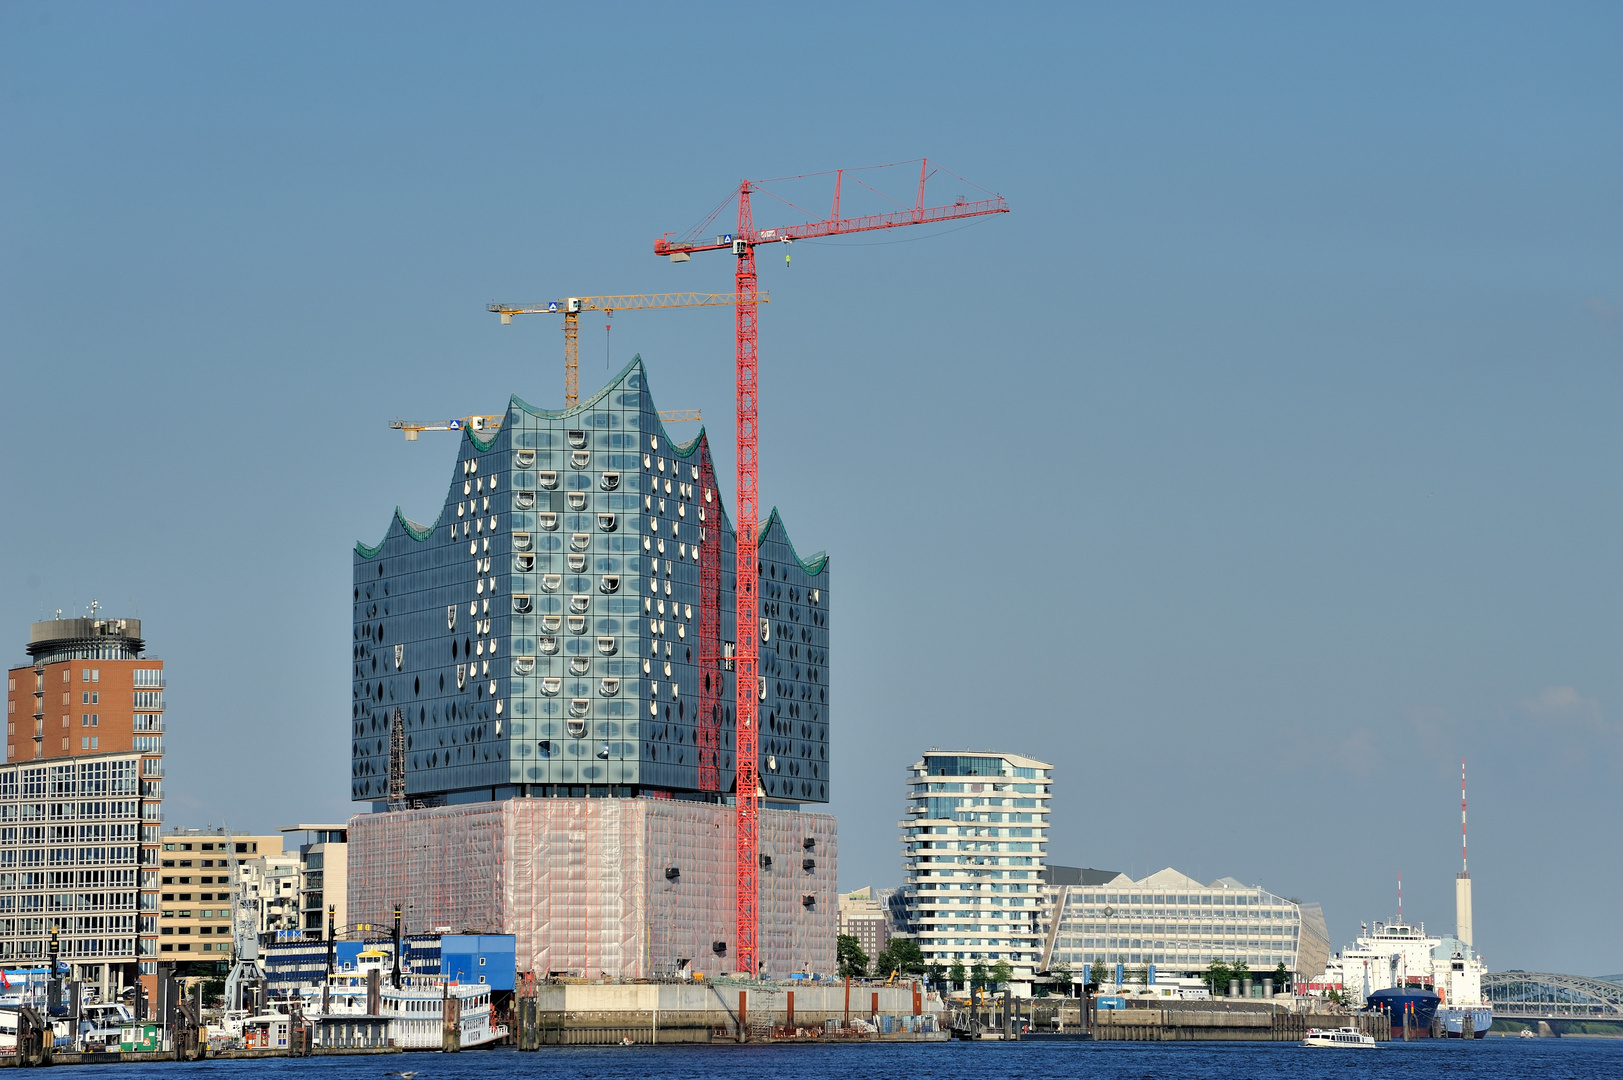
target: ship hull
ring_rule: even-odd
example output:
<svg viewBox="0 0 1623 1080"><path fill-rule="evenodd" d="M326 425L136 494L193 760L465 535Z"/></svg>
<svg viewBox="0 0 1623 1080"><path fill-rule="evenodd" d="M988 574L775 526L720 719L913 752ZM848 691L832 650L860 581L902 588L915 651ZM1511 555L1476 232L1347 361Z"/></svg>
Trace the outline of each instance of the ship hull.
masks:
<svg viewBox="0 0 1623 1080"><path fill-rule="evenodd" d="M1447 1038L1483 1039L1493 1023L1492 1006L1440 1006L1436 1014L1440 1025Z"/></svg>
<svg viewBox="0 0 1623 1080"><path fill-rule="evenodd" d="M1385 1014L1391 1023L1391 1034L1394 1039L1431 1037L1440 1002L1439 996L1431 990L1393 988L1375 992L1368 998L1367 1009Z"/></svg>

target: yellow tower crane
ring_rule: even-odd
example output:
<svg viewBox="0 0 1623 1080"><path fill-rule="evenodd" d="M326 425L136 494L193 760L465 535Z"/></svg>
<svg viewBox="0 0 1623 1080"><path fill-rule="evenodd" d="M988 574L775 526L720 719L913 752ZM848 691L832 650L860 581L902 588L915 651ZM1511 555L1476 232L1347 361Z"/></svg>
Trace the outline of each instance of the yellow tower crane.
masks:
<svg viewBox="0 0 1623 1080"><path fill-rule="evenodd" d="M510 324L514 315L545 313L563 315L565 344L565 409L578 405L578 344L579 314L583 311L603 311L611 316L615 311L736 305L739 301L738 293L674 292L670 293L575 297L570 297L531 306L523 306L492 303L486 306L489 311L499 314L501 324ZM673 416L661 415L662 419L675 420L698 419L698 412ZM754 302L765 303L769 301L768 293L763 290L754 295Z"/></svg>

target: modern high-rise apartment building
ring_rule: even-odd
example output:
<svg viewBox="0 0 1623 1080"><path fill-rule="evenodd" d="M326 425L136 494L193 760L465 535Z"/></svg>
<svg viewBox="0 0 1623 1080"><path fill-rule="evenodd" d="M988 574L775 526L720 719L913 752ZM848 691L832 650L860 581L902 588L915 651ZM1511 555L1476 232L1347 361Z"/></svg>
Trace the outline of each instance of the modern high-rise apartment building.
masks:
<svg viewBox="0 0 1623 1080"><path fill-rule="evenodd" d="M1042 955L1039 906L1043 895L1053 766L1022 755L988 752L931 750L909 768L907 779L907 817L902 822L903 861L911 928L927 961L949 969L957 962L968 968L1005 962L1012 968L1015 993L1028 994Z"/></svg>
<svg viewBox="0 0 1623 1080"><path fill-rule="evenodd" d="M32 625L27 651L32 663L8 670L7 763L0 770L0 967L37 966L47 955L51 932L58 933L61 958L77 977L113 993L140 980L153 995L157 982L158 834L162 819L163 664L145 656L139 620L91 618L56 619Z"/></svg>
<svg viewBox="0 0 1623 1080"><path fill-rule="evenodd" d="M434 524L418 525L398 513L378 546L356 545L353 562L352 798L376 807L484 802L513 797L632 797L642 794L721 801L733 785L734 533L723 507L705 434L674 441L658 416L639 357L600 392L566 413L537 409L514 397L495 432L464 431L444 506ZM825 555L799 559L775 510L760 527L760 577L759 775L766 806L828 801L828 573Z"/></svg>

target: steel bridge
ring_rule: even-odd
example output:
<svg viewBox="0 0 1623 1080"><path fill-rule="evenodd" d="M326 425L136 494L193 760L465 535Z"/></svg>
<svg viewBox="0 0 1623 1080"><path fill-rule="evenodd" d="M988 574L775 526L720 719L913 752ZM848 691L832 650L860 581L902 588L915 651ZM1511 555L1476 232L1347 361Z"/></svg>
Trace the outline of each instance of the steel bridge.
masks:
<svg viewBox="0 0 1623 1080"><path fill-rule="evenodd" d="M1482 981L1483 996L1493 1004L1495 1019L1532 1020L1589 1020L1623 1022L1623 985L1589 977L1574 975L1514 970L1484 974Z"/></svg>

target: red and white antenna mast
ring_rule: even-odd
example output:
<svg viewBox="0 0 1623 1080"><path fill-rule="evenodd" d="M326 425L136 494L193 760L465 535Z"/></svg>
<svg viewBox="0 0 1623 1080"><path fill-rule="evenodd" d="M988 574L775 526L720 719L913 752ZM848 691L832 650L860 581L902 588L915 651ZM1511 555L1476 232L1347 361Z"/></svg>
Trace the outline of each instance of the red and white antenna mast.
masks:
<svg viewBox="0 0 1623 1080"><path fill-rule="evenodd" d="M1466 787L1466 771L1464 758L1462 759L1461 768L1461 812L1462 834L1462 876L1469 877L1466 820L1467 816Z"/></svg>
<svg viewBox="0 0 1623 1080"><path fill-rule="evenodd" d="M1466 781L1465 762L1462 758L1461 770L1462 871L1456 877L1456 937L1465 948L1473 945L1472 883L1468 867L1468 854L1466 830Z"/></svg>

